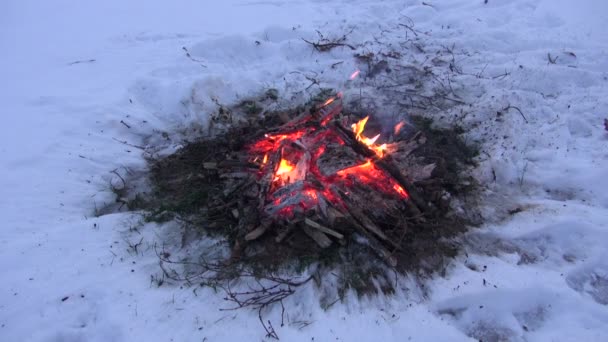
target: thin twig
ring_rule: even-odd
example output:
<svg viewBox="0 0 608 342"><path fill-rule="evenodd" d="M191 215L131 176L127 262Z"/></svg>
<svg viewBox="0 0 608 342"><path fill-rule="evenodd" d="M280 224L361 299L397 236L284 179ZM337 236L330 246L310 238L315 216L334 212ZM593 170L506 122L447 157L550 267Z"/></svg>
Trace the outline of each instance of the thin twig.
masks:
<svg viewBox="0 0 608 342"><path fill-rule="evenodd" d="M126 187L126 182L122 176L117 172L117 169L115 169L111 171L110 172L118 176L121 181L122 181L123 187L122 189L125 189Z"/></svg>
<svg viewBox="0 0 608 342"><path fill-rule="evenodd" d="M521 109L515 106L510 105L504 108L503 107L503 111L508 111L510 109L514 109L518 111L526 123L530 123L529 122L525 116Z"/></svg>
<svg viewBox="0 0 608 342"><path fill-rule="evenodd" d="M120 120L120 123L127 127L129 130L131 127L131 126L127 124L127 123L122 120Z"/></svg>
<svg viewBox="0 0 608 342"><path fill-rule="evenodd" d="M301 39L307 43L313 46L317 51L322 52L330 51L332 49L336 47L344 46L348 47L352 50L355 50L355 47L349 44L345 43L348 35L355 29L352 30L345 34L341 37L337 39L332 40L325 38L321 32L317 30L317 34L319 35L319 41L315 43L302 38Z"/></svg>
<svg viewBox="0 0 608 342"><path fill-rule="evenodd" d="M187 57L191 60L199 64L201 67L206 68L208 67L200 60L193 58L191 54L190 54L188 50L185 46L181 48L185 51Z"/></svg>
<svg viewBox="0 0 608 342"><path fill-rule="evenodd" d="M409 30L417 37L418 35L417 31L412 28L411 26L405 24L401 24L401 23L398 25L406 28Z"/></svg>
<svg viewBox="0 0 608 342"><path fill-rule="evenodd" d="M548 64L556 64L556 62L559 56L556 56L556 57L552 59L551 54L549 53L547 54L548 60Z"/></svg>
<svg viewBox="0 0 608 342"><path fill-rule="evenodd" d="M348 47L352 50L356 50L356 48L355 47L351 45L346 43L336 42L321 43L319 42L315 43L307 40L303 38L301 38L303 41L313 46L317 51L322 52L330 51L332 49L336 47L344 46Z"/></svg>
<svg viewBox="0 0 608 342"><path fill-rule="evenodd" d="M136 145L131 144L126 141L119 140L113 137L112 139L116 141L125 145L129 146L143 150L147 149L146 148L142 146Z"/></svg>
<svg viewBox="0 0 608 342"><path fill-rule="evenodd" d="M96 62L96 59L90 59L88 60L78 60L70 63L67 65L72 65L84 63L91 63Z"/></svg>

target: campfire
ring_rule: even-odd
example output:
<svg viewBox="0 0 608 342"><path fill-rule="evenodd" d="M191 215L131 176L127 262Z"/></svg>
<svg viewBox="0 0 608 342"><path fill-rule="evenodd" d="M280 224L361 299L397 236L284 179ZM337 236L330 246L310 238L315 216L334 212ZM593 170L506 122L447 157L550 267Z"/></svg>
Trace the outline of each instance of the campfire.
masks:
<svg viewBox="0 0 608 342"><path fill-rule="evenodd" d="M293 294L296 288L314 280L316 285L323 288L320 304L330 305L353 289L357 294L392 293L396 290L395 272L422 275L442 271L459 249L452 239L476 219L475 182L465 172L467 165L474 165L475 150L463 143L460 129L434 129L429 120L414 116L394 119L354 110L359 104L345 104L342 94L322 94L303 105L280 112L249 110L255 108L271 107L277 99L265 96L218 110L218 121L233 116L244 118L247 122L220 121L214 134L186 143L171 155L149 160L149 187L144 192L120 193L117 202L128 205L129 209L143 209L147 221L164 222L172 220L182 223L181 247L176 246L173 238L157 250L163 275L155 280L161 285L166 279L224 289L227 299L240 307L253 307L260 310ZM248 286L243 292L232 288L236 280L245 282ZM264 325L270 335L273 328Z"/></svg>
<svg viewBox="0 0 608 342"><path fill-rule="evenodd" d="M403 248L400 244L408 230L408 222L424 221L424 213L432 209L411 183L430 178L435 164L420 165L410 154L426 140L422 134L401 134L406 123L402 121L395 124L389 135L384 138L380 133L369 137L366 131L369 116L356 120L343 113L342 96L338 94L310 110L306 111L282 124L268 130L223 161L203 163L205 168L215 170L224 184L224 197L238 197L231 206L232 215L239 223L233 255L240 256L248 244L263 237L272 237L278 245L297 232L302 233L321 248L329 248L333 243L344 244L346 238L356 235L364 238L357 240L371 247L388 265L397 265L396 252Z"/></svg>
<svg viewBox="0 0 608 342"><path fill-rule="evenodd" d="M475 151L461 141L459 129L435 129L421 117L379 117L379 110L362 111L359 104L345 103L343 95L322 93L306 104L282 111L261 110L254 113L249 107L271 108L277 98L261 97L219 109L218 120L238 116L240 121L218 121L214 134L185 144L170 156L150 160L149 177L152 191L121 194L130 209L145 209L146 220L160 222L176 219L183 224L182 246L199 246L198 241L207 247L189 251L187 271L217 284L248 274L277 280L275 274L300 274L313 265L317 272L339 274L339 290L354 289L359 293L372 291L380 283L390 290L390 272L433 272L442 269L447 257L453 257L457 248L450 240L477 218L475 208L475 183L463 170L472 164ZM171 261L160 253L164 264Z"/></svg>

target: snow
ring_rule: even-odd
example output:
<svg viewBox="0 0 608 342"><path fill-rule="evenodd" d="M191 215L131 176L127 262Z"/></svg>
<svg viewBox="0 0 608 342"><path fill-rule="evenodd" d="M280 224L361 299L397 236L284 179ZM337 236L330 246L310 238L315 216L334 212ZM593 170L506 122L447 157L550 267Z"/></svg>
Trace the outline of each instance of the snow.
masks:
<svg viewBox="0 0 608 342"><path fill-rule="evenodd" d="M409 280L396 298L349 299L324 311L317 306L315 289L307 288L289 302L288 322L281 328L279 311L268 313L280 337L284 341L373 340L428 340L599 341L608 339L608 250L608 134L602 124L608 113L608 29L608 5L605 1L527 0L499 0L369 1L175 1L4 1L0 6L0 99L3 123L0 127L0 270L0 341L194 341L263 340L265 335L254 311L218 311L228 305L212 290L173 286L153 287L149 277L159 271L153 243L180 238L176 225L141 224L138 215L126 213L93 216L96 207L114 200L107 183L120 181L109 171L145 166L140 150L116 140L136 145L158 142L154 131L168 132L173 142L193 134L183 129L196 125L205 132L215 105L211 97L226 105L270 87L301 100L312 76L324 85L344 89L347 97L360 92L366 81L347 82L348 76L358 67L347 47L320 54L299 38L316 39L316 29L336 38L351 31L349 42L371 42L358 51L374 51L403 43L405 32L382 31L410 21L424 35L429 52L450 49L464 73L452 80L455 91L470 107L455 106L444 114L445 123L458 123L469 129L468 139L481 142L483 153L475 176L487 185L484 197L486 224L461 238L466 251L451 264L446 275L428 280L423 294ZM402 58L410 63L425 57L410 51ZM137 252L127 247L143 241ZM510 216L507 211L518 208L523 211ZM312 322L303 328L297 321ZM195 60L187 58L184 46Z"/></svg>

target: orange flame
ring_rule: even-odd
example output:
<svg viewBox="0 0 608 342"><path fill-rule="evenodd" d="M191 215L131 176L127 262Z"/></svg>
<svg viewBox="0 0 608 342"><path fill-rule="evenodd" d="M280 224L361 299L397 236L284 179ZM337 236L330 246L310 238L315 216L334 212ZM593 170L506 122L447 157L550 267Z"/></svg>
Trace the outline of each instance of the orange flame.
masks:
<svg viewBox="0 0 608 342"><path fill-rule="evenodd" d="M370 146L371 147L377 140L380 136L380 134L377 135L371 138L363 137L361 137L361 141L368 146Z"/></svg>
<svg viewBox="0 0 608 342"><path fill-rule="evenodd" d="M388 148L387 144L383 144L379 146L373 146L371 147L376 153L379 157L383 157L387 151L388 149Z"/></svg>
<svg viewBox="0 0 608 342"><path fill-rule="evenodd" d="M357 139L360 140L362 133L369 118L369 116L366 116L366 117L362 119L356 123L351 125L351 127L356 136Z"/></svg>
<svg viewBox="0 0 608 342"><path fill-rule="evenodd" d="M287 160L283 159L281 159L279 166L279 167L276 172L277 177L278 176L293 171L294 167L293 165L289 164L289 162Z"/></svg>
<svg viewBox="0 0 608 342"><path fill-rule="evenodd" d="M362 134L365 128L365 126L369 118L369 115L364 118L357 123L350 125L354 133L355 133L356 139L364 144L374 151L379 157L383 157L387 149L387 145L383 144L379 146L376 146L375 143L379 138L380 134L377 135L371 138L367 138Z"/></svg>
<svg viewBox="0 0 608 342"><path fill-rule="evenodd" d="M397 123L394 128L394 135L397 135L405 125L405 123L406 122L402 121L398 123Z"/></svg>
<svg viewBox="0 0 608 342"><path fill-rule="evenodd" d="M268 154L265 154L262 161L262 165L265 165L267 163L268 159Z"/></svg>

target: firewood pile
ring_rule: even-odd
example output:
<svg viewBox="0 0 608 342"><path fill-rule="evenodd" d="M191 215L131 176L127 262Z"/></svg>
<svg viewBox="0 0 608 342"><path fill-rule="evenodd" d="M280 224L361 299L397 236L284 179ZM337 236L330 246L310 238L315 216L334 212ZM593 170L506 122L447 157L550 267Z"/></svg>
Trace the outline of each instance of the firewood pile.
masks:
<svg viewBox="0 0 608 342"><path fill-rule="evenodd" d="M247 255L247 248L264 239L266 246L300 244L302 236L321 250L354 242L366 246L390 266L397 266L396 253L407 253L405 242L412 225L424 224L429 214L438 211L436 199L428 200L415 184L430 179L437 165L412 153L426 142L426 137L420 132L404 134L405 121L397 123L391 133L386 136L366 137L365 126L369 118L358 119L344 114L340 97L336 96L319 105L292 117L283 114L280 124L237 137L238 144L227 144L236 148L227 153L216 153L204 160L201 166L207 176L212 175L217 182L216 191L208 191L205 211L210 221L202 223L218 229L228 226L233 242L231 261Z"/></svg>

